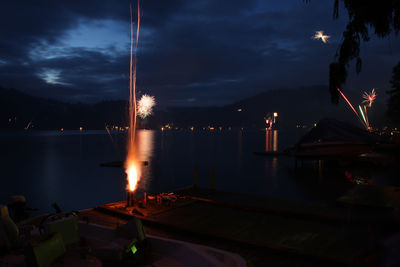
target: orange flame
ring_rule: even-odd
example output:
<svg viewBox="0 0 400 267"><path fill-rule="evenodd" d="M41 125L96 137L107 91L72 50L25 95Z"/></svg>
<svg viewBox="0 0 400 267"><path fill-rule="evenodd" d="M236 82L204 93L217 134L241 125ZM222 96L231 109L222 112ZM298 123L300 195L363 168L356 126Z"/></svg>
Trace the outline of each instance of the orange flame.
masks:
<svg viewBox="0 0 400 267"><path fill-rule="evenodd" d="M136 55L138 44L139 33L140 23L140 4L138 0L138 11L137 26L135 48L134 55L133 59L133 25L132 12L132 8L130 5L130 15L131 35L130 58L130 83L129 112L129 123L128 146L128 153L127 158L125 162L125 171L127 175L127 180L128 184L127 189L132 192L136 190L137 186L140 176L138 171L139 169L136 163L136 146L135 142L136 124Z"/></svg>
<svg viewBox="0 0 400 267"><path fill-rule="evenodd" d="M126 171L128 181L127 190L134 192L136 189L138 181L140 176L138 171L139 169L139 167L138 169L134 160L128 160L127 163L125 173Z"/></svg>

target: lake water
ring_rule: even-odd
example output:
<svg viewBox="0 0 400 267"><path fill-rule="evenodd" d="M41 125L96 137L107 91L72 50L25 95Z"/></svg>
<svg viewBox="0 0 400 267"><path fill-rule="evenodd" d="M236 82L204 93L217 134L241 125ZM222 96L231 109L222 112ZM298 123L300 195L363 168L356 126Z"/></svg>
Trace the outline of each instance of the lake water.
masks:
<svg viewBox="0 0 400 267"><path fill-rule="evenodd" d="M220 190L287 199L326 202L334 201L338 197L354 186L354 180L350 181L348 173L364 182L387 185L396 184L392 170L375 168L367 170L345 166L332 166L319 162L310 163L303 168L295 168L295 159L286 157L270 158L253 155L253 151L281 150L294 143L305 131L298 129L292 131L243 131L239 130L191 131L180 130L172 131L138 130L137 141L140 160L149 162L142 170L142 177L137 194L161 192L192 185L193 181L193 169L198 168L198 185L207 188L210 184L211 169L215 169L215 187ZM101 204L125 199L126 176L123 169L100 167L99 163L121 160L125 158L125 133L109 134L105 131L71 131L53 132L12 132L0 133L0 143L2 150L0 154L1 170L0 203L7 203L11 195L25 195L28 201L28 206L38 208L40 213L52 211L51 204L57 202L63 210L76 210L88 208Z"/></svg>

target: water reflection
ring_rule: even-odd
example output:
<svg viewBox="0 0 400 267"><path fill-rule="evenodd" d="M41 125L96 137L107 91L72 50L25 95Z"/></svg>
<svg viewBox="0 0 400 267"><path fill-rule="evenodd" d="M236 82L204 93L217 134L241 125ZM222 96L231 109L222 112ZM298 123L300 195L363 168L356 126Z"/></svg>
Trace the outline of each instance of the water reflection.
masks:
<svg viewBox="0 0 400 267"><path fill-rule="evenodd" d="M137 141L138 153L138 157L140 161L148 161L152 158L154 151L154 139L155 131L153 130L139 130L137 133Z"/></svg>
<svg viewBox="0 0 400 267"><path fill-rule="evenodd" d="M265 151L269 152L274 151L278 151L278 131L276 130L266 130L265 137ZM273 159L266 159L266 171L267 169L270 174L271 179L272 178L273 185L276 187L279 185L277 185L278 167L278 158L276 157L271 158Z"/></svg>
<svg viewBox="0 0 400 267"><path fill-rule="evenodd" d="M373 179L367 177L363 177L359 175L355 174L352 172L346 170L345 173L344 173L347 180L354 184L374 184L374 183Z"/></svg>
<svg viewBox="0 0 400 267"><path fill-rule="evenodd" d="M292 144L296 137L296 132L274 131L224 131L211 133L200 131L159 131L139 130L137 133L138 157L149 162L147 166L142 166L142 181L139 187L138 197L145 190L150 193L157 192L164 192L193 184L193 168L197 166L199 186L209 187L210 183L210 169L215 167L215 185L217 189L242 193L287 199L314 201L333 201L351 189L354 183L368 182L382 186L390 185L395 186L399 185L397 168L359 166L330 164L322 162L318 172L318 164L307 164L302 168L294 169L293 159L285 157L257 157L250 153L267 147L266 140L270 140L268 146L271 151L278 150ZM112 138L119 149L120 157L115 157L113 143L106 131L70 132L65 131L61 134L57 132L33 133L21 135L11 134L0 136L2 171L2 176L6 182L4 186L0 186L0 201L7 203L9 195L22 194L26 196L31 207L40 208L41 213L53 212L49 204L56 202L65 210L83 209L110 202L119 201L125 197L126 176L123 169L99 167L99 163L124 159L126 135L122 133L113 133ZM79 158L80 148L80 138L82 138L82 159ZM319 184L318 175L323 178Z"/></svg>
<svg viewBox="0 0 400 267"><path fill-rule="evenodd" d="M265 139L265 151L278 151L278 131L276 130L266 130Z"/></svg>
<svg viewBox="0 0 400 267"><path fill-rule="evenodd" d="M59 170L61 169L59 155L57 152L54 142L54 139L50 139L49 141L44 144L45 148L43 154L43 158L42 165L40 168L41 175L41 179L38 183L39 187L43 194L45 194L48 199L53 201L57 196L60 192L59 191L60 186L59 182Z"/></svg>
<svg viewBox="0 0 400 267"><path fill-rule="evenodd" d="M148 162L146 165L142 165L141 174L141 178L139 182L139 189L147 190L150 182L150 178L152 174L151 171L151 160L153 157L154 152L155 132L154 130L139 130L136 135L137 149L138 157L139 161Z"/></svg>
<svg viewBox="0 0 400 267"><path fill-rule="evenodd" d="M271 158L273 159L265 159L265 173L266 177L269 177L269 181L268 186L277 189L278 187L278 158L276 157Z"/></svg>
<svg viewBox="0 0 400 267"><path fill-rule="evenodd" d="M278 158L276 157L275 156L272 160L272 171L271 173L274 178L276 178L278 173L277 174L278 168Z"/></svg>

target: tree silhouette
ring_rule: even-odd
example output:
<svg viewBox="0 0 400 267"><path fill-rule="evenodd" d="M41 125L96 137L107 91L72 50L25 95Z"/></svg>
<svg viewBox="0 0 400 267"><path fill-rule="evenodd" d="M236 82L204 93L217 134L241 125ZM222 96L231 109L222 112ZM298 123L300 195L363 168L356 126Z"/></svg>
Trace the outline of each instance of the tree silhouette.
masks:
<svg viewBox="0 0 400 267"><path fill-rule="evenodd" d="M347 79L348 69L349 63L356 58L356 69L357 75L361 70L362 64L362 60L360 56L360 41L368 42L370 38L369 29L374 31L375 35L381 38L386 37L393 32L397 35L400 29L400 0L347 0L334 0L334 9L333 16L336 20L339 16L339 3L342 2L348 13L349 21L343 34L343 40L338 53L335 56L335 61L330 64L329 77L329 88L331 96L331 101L336 104L338 103L339 95L337 88L342 88ZM303 0L305 3L310 2L310 0Z"/></svg>
<svg viewBox="0 0 400 267"><path fill-rule="evenodd" d="M400 62L394 67L393 71L393 75L392 78L390 82L392 86L393 90L387 92L390 96L388 103L388 109L386 114L389 119L397 125L399 126L400 124Z"/></svg>
<svg viewBox="0 0 400 267"><path fill-rule="evenodd" d="M361 71L362 61L360 57L360 44L361 40L368 42L370 38L369 29L373 30L376 36L382 38L386 37L393 32L397 35L400 29L400 0L389 0L385 1L373 0L353 1L355 0L334 0L334 13L333 15L336 20L339 16L339 2L342 1L348 13L349 21L343 34L343 41L338 52L335 57L335 61L330 64L329 87L332 102L337 104L339 97L337 87L341 88L346 81L347 77L347 69L351 60L356 59L356 70L357 74Z"/></svg>

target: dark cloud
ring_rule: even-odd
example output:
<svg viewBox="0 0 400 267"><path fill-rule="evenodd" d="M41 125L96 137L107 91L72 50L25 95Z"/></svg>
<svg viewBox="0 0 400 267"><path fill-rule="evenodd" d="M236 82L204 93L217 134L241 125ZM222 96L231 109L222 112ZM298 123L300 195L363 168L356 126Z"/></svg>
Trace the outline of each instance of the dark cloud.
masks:
<svg viewBox="0 0 400 267"><path fill-rule="evenodd" d="M293 87L328 83L328 65L333 59L340 42L346 19L344 11L340 20L332 21L333 1L312 1L308 5L301 1L181 1L142 1L142 23L138 55L138 87L141 92L155 95L160 106L179 105L220 105L230 103L265 90L286 87ZM1 35L0 50L0 85L4 87L14 87L34 94L69 101L93 102L102 100L127 98L129 67L129 1L6 1L0 10ZM347 87L351 88L372 87L388 88L391 69L400 57L398 37L388 41L374 40L362 46L364 67L361 77L351 73ZM315 30L324 30L332 36L328 45L311 39ZM93 28L109 30L93 36L88 31ZM83 31L77 35L77 29ZM119 31L118 35L110 34Z"/></svg>

